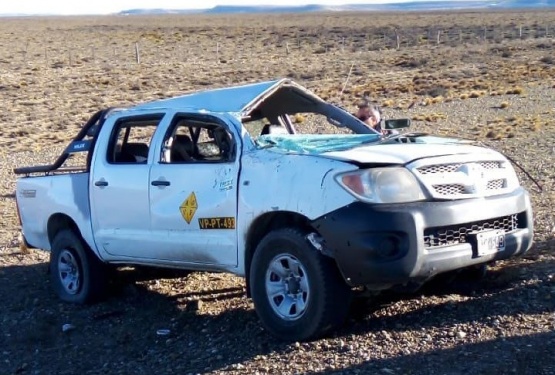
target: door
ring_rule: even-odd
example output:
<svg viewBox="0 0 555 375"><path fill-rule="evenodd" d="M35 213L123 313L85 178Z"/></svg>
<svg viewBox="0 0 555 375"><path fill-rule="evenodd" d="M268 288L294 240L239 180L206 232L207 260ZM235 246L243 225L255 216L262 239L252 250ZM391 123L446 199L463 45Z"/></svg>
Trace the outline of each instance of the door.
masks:
<svg viewBox="0 0 555 375"><path fill-rule="evenodd" d="M157 238L156 257L166 261L233 266L237 266L237 242L236 227L237 205L237 186L239 167L239 159L237 151L238 138L231 127L225 121L213 116L176 114L164 137L162 150L158 162L154 162L150 171L150 183L151 227L153 238Z"/></svg>
<svg viewBox="0 0 555 375"><path fill-rule="evenodd" d="M102 251L107 258L136 257L147 257L153 245L150 234L149 173L153 155L151 144L154 133L164 118L163 114L130 116L123 118L115 118L112 123L106 123L99 135L98 144L95 154L91 172L91 210L93 230L97 247Z"/></svg>

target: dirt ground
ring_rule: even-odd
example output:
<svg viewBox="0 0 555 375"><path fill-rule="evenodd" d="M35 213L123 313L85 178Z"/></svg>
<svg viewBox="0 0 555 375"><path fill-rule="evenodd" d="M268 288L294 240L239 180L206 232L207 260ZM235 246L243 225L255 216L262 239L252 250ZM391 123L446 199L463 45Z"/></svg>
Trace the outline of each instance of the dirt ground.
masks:
<svg viewBox="0 0 555 375"><path fill-rule="evenodd" d="M494 12L276 15L266 16L65 17L1 19L0 26L0 209L0 374L192 374L196 373L421 374L555 374L555 219L555 121L554 10L537 12ZM200 89L279 78L292 77L323 97L351 109L365 92L381 104L387 117L410 117L415 130L479 140L507 154L543 187L543 192L519 169L520 181L529 189L535 212L535 246L525 257L492 265L486 278L478 285L462 279L450 286L438 281L413 294L386 294L354 305L346 326L322 339L306 343L281 343L262 330L240 277L200 272L159 278L122 269L112 296L105 302L85 307L61 303L53 294L46 274L49 254L35 249L25 254L18 248L18 222L14 200L15 178L13 167L51 162L91 114L105 106L122 106ZM169 335L158 335L159 329L169 329Z"/></svg>

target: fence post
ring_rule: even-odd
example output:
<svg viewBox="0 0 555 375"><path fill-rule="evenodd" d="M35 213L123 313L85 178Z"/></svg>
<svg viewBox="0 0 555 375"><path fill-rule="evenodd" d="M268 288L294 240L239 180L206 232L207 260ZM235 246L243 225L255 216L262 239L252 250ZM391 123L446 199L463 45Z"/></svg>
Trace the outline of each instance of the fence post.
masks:
<svg viewBox="0 0 555 375"><path fill-rule="evenodd" d="M522 25L519 25L519 38L522 39Z"/></svg>
<svg viewBox="0 0 555 375"><path fill-rule="evenodd" d="M484 27L483 39L484 41L485 42L487 38L487 27Z"/></svg>
<svg viewBox="0 0 555 375"><path fill-rule="evenodd" d="M139 45L137 41L135 44L136 63L139 64L140 64L140 54Z"/></svg>
<svg viewBox="0 0 555 375"><path fill-rule="evenodd" d="M289 44L290 43L286 42L286 54L289 55L290 53Z"/></svg>
<svg viewBox="0 0 555 375"><path fill-rule="evenodd" d="M459 43L462 43L463 37L462 29L459 29Z"/></svg>
<svg viewBox="0 0 555 375"><path fill-rule="evenodd" d="M396 45L396 49L399 50L400 48L400 36L397 30L398 29L395 29Z"/></svg>
<svg viewBox="0 0 555 375"><path fill-rule="evenodd" d="M437 45L438 45L440 44L441 30L438 30L437 33Z"/></svg>
<svg viewBox="0 0 555 375"><path fill-rule="evenodd" d="M26 63L27 59L28 49L30 42L31 41L27 41L24 52L23 59L24 63Z"/></svg>

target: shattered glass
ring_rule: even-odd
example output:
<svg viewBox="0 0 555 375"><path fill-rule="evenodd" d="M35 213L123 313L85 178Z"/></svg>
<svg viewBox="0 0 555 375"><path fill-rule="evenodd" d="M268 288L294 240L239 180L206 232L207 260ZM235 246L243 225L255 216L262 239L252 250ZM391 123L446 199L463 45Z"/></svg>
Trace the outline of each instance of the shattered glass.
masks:
<svg viewBox="0 0 555 375"><path fill-rule="evenodd" d="M327 152L340 151L347 150L367 144L377 142L381 139L379 134L359 134L355 135L351 134L315 135L299 135L264 135L257 137L256 142L257 146L261 148L271 148L282 151L287 152L303 154L319 154Z"/></svg>

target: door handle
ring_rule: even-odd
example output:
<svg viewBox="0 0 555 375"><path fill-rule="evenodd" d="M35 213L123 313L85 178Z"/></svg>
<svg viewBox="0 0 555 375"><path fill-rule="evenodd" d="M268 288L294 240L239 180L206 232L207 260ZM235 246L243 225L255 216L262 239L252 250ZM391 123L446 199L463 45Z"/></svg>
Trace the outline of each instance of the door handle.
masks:
<svg viewBox="0 0 555 375"><path fill-rule="evenodd" d="M105 187L108 186L108 182L104 180L99 180L99 181L94 182L95 186L101 187Z"/></svg>
<svg viewBox="0 0 555 375"><path fill-rule="evenodd" d="M169 181L161 180L155 180L151 182L151 185L156 186L170 186L170 182Z"/></svg>

